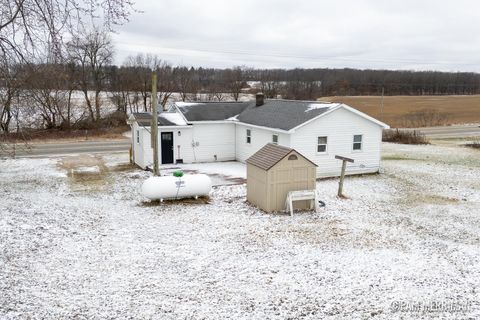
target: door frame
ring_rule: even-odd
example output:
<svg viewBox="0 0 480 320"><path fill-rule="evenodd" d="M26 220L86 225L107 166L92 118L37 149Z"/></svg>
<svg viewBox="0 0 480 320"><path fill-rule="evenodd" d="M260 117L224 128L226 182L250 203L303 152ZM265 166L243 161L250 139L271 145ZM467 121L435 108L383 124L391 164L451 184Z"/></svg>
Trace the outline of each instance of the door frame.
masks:
<svg viewBox="0 0 480 320"><path fill-rule="evenodd" d="M174 145L175 147L174 140L174 132L172 131L163 131L165 132L160 132L160 151L161 149L160 160L161 164L173 164L175 160L175 154ZM165 134L170 134L171 136L171 142L172 146L171 153L171 162L164 162L164 156L163 135Z"/></svg>

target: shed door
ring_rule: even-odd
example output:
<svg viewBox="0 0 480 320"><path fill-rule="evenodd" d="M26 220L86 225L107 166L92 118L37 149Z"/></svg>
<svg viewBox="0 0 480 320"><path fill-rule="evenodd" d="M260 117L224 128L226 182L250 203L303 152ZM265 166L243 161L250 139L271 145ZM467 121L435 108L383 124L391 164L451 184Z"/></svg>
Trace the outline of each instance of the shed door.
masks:
<svg viewBox="0 0 480 320"><path fill-rule="evenodd" d="M172 164L174 159L173 140L173 132L162 132L161 135L161 163L164 164Z"/></svg>

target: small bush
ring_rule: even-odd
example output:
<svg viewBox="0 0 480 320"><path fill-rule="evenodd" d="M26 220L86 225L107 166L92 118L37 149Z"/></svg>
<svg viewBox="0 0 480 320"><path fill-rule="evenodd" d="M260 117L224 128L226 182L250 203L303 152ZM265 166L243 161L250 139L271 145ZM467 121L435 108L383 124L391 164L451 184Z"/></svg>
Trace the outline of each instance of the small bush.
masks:
<svg viewBox="0 0 480 320"><path fill-rule="evenodd" d="M412 131L408 130L401 130L398 129L394 130L384 130L383 133L382 141L387 142L399 143L404 144L429 144L429 142L425 135L415 130Z"/></svg>
<svg viewBox="0 0 480 320"><path fill-rule="evenodd" d="M412 111L407 114L403 115L401 118L402 125L405 127L422 127L443 126L447 124L450 116L448 113L442 112L434 109L430 109L426 108L428 109L423 109L415 111Z"/></svg>
<svg viewBox="0 0 480 320"><path fill-rule="evenodd" d="M480 149L480 140L476 141L474 141L466 144L466 146L471 148Z"/></svg>

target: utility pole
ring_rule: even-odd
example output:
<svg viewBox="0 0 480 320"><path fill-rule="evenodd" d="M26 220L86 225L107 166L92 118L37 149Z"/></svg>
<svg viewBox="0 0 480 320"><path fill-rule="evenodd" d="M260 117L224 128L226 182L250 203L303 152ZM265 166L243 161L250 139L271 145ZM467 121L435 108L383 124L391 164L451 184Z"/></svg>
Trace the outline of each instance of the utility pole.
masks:
<svg viewBox="0 0 480 320"><path fill-rule="evenodd" d="M157 87L157 76L156 71L152 71L152 92L151 97L152 111L151 134L152 142L151 140L151 145L153 149L153 172L154 176L160 176L159 169L158 134L158 118Z"/></svg>
<svg viewBox="0 0 480 320"><path fill-rule="evenodd" d="M380 116L380 120L383 121L384 104L384 86L382 86L382 90L381 105Z"/></svg>

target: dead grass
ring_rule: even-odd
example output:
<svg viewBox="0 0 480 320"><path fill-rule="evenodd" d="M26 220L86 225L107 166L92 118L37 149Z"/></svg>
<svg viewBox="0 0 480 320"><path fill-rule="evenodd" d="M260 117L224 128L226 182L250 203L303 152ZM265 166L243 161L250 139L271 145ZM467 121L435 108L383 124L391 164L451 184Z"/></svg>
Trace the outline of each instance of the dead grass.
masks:
<svg viewBox="0 0 480 320"><path fill-rule="evenodd" d="M100 140L111 140L128 139L122 134L131 129L128 125L119 127L99 129L77 130L59 130L55 129L49 130L33 130L20 134L12 133L8 135L7 141L24 141L25 139L29 142L48 142L52 141L56 142L63 141L77 141Z"/></svg>
<svg viewBox="0 0 480 320"><path fill-rule="evenodd" d="M126 163L117 164L112 166L107 166L103 158L99 156L85 154L83 155L71 156L62 158L57 164L58 167L66 171L70 188L74 192L96 192L106 190L113 181L112 177L112 173L131 171L137 169L133 165Z"/></svg>
<svg viewBox="0 0 480 320"><path fill-rule="evenodd" d="M445 125L455 124L476 123L480 123L480 95L473 95L469 96L390 96L384 97L384 105L383 116L381 112L381 96L346 96L326 97L319 99L323 101L341 102L351 106L394 127L404 127L404 118L410 114L423 110L435 110L441 114L447 115L445 121Z"/></svg>

